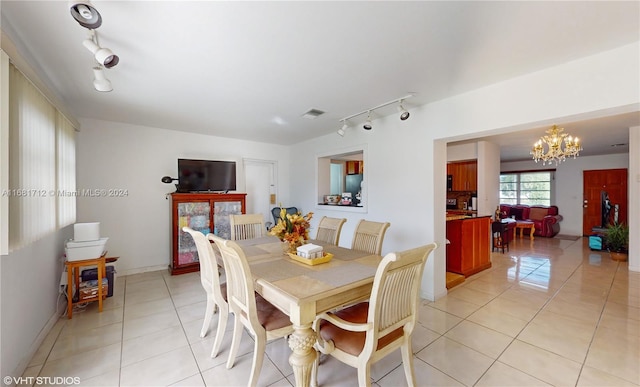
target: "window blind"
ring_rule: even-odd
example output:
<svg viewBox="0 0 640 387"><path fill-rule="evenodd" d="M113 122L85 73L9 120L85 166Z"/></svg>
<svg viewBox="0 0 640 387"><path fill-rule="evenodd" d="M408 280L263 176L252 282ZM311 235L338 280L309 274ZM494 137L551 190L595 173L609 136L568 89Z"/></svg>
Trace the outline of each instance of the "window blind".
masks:
<svg viewBox="0 0 640 387"><path fill-rule="evenodd" d="M75 189L75 140L71 124L58 113L56 109L47 99L18 69L11 65L9 72L9 142L10 146L9 165L9 250L13 251L34 242L61 227L75 221L75 199L61 198L58 189Z"/></svg>
<svg viewBox="0 0 640 387"><path fill-rule="evenodd" d="M76 222L76 198L75 194L76 190L75 130L72 125L61 113L57 112L56 117L57 173L57 217L58 227L61 228Z"/></svg>

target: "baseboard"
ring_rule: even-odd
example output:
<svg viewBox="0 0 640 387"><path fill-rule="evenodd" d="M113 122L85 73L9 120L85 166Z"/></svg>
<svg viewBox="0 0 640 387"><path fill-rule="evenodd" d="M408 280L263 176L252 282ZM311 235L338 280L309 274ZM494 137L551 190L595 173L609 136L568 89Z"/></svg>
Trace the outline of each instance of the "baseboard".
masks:
<svg viewBox="0 0 640 387"><path fill-rule="evenodd" d="M26 356L19 363L14 370L12 375L18 377L23 375L29 364L49 333L50 333L52 329L59 319L60 317L56 308L54 315L49 319L36 338L33 342L28 351Z"/></svg>
<svg viewBox="0 0 640 387"><path fill-rule="evenodd" d="M446 287L439 292L434 294L429 292L424 292L422 289L420 292L420 297L427 300L431 301L435 301L447 295L447 291Z"/></svg>
<svg viewBox="0 0 640 387"><path fill-rule="evenodd" d="M129 275L138 274L155 271L166 270L168 271L168 266L166 265L158 265L156 266L152 266L140 268L131 269L127 270L118 270L117 273L118 276L125 276Z"/></svg>

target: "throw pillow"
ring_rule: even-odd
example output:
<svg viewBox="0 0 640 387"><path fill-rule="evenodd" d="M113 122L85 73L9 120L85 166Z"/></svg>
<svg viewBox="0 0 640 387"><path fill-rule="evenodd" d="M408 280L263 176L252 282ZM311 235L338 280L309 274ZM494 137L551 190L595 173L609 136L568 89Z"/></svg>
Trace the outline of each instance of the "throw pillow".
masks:
<svg viewBox="0 0 640 387"><path fill-rule="evenodd" d="M531 220L541 220L548 214L548 210L545 208L540 208L532 207L530 210L530 216L529 216Z"/></svg>
<svg viewBox="0 0 640 387"><path fill-rule="evenodd" d="M522 217L523 208L518 208L512 207L510 211L510 216L515 216L515 219L518 220L523 220Z"/></svg>

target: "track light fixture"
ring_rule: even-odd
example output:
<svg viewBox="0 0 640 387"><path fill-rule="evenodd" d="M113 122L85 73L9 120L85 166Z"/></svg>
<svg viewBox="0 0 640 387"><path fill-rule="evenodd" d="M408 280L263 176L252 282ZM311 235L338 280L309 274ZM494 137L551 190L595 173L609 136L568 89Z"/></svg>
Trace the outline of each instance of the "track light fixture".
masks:
<svg viewBox="0 0 640 387"><path fill-rule="evenodd" d="M363 127L365 130L371 130L372 128L372 124L370 116L370 112L368 112L367 119L364 124Z"/></svg>
<svg viewBox="0 0 640 387"><path fill-rule="evenodd" d="M99 64L104 66L105 68L109 68L113 67L119 63L119 57L113 53L110 49L100 47L97 42L97 36L95 31L91 30L89 38L83 41L83 45L90 51L94 54L95 59Z"/></svg>
<svg viewBox="0 0 640 387"><path fill-rule="evenodd" d="M343 137L344 136L346 131L349 127L345 120L343 126L339 129L338 129L337 133L341 136Z"/></svg>
<svg viewBox="0 0 640 387"><path fill-rule="evenodd" d="M95 29L101 26L102 20L100 13L94 8L89 0L79 1L71 0L69 2L70 12L73 18L83 27L90 29Z"/></svg>
<svg viewBox="0 0 640 387"><path fill-rule="evenodd" d="M398 110L400 114L400 119L403 121L409 118L410 114L403 106L403 100L400 100L400 103L398 107Z"/></svg>
<svg viewBox="0 0 640 387"><path fill-rule="evenodd" d="M93 83L95 90L102 92L109 92L113 90L111 83L106 77L104 73L102 66L98 66L93 68L94 75L94 79Z"/></svg>
<svg viewBox="0 0 640 387"><path fill-rule="evenodd" d="M341 136L344 136L344 133L347 128L346 121L355 117L362 115L366 113L367 115L367 120L363 125L363 129L368 130L372 129L371 117L371 113L375 110L395 103L399 103L398 110L400 113L400 118L403 122L409 118L410 114L403 106L404 100L410 98L414 96L414 94L409 94L403 97L389 101L374 107L352 115L345 117L339 120L339 121L344 123L343 127L336 132Z"/></svg>

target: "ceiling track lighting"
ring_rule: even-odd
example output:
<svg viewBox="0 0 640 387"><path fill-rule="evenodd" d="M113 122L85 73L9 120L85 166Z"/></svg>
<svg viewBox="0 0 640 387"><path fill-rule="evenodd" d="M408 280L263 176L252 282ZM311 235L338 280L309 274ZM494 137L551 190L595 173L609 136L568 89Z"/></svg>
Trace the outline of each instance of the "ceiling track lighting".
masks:
<svg viewBox="0 0 640 387"><path fill-rule="evenodd" d="M94 54L94 58L98 63L106 68L111 68L119 63L119 57L113 53L110 49L100 47L98 43L97 33L90 29L89 38L83 41L83 45L90 51Z"/></svg>
<svg viewBox="0 0 640 387"><path fill-rule="evenodd" d="M408 119L410 115L410 114L403 106L403 100L401 99L399 103L398 110L400 114L400 119L403 121Z"/></svg>
<svg viewBox="0 0 640 387"><path fill-rule="evenodd" d="M372 124L371 119L370 112L368 112L367 117L367 119L363 125L363 129L367 130L371 130L372 128Z"/></svg>
<svg viewBox="0 0 640 387"><path fill-rule="evenodd" d="M98 66L93 68L94 75L94 79L93 83L95 90L102 92L109 92L113 90L111 83L106 77L104 73L104 70L102 66Z"/></svg>
<svg viewBox="0 0 640 387"><path fill-rule="evenodd" d="M90 29L95 29L101 26L102 20L100 13L95 9L89 0L82 1L78 1L70 0L69 3L70 12L73 18L83 27Z"/></svg>
<svg viewBox="0 0 640 387"><path fill-rule="evenodd" d="M349 127L345 120L343 126L339 129L338 129L337 133L341 136L343 137L344 136L346 131Z"/></svg>
<svg viewBox="0 0 640 387"><path fill-rule="evenodd" d="M350 127L346 124L347 120L348 120L366 113L367 115L367 120L363 125L363 129L368 130L372 129L371 117L371 113L377 109L396 103L399 103L398 110L400 114L400 118L403 122L409 118L410 114L403 106L403 101L414 96L414 94L408 94L406 96L386 102L374 107L349 116L343 118L338 121L345 124L337 132L340 136L344 136L345 131Z"/></svg>

